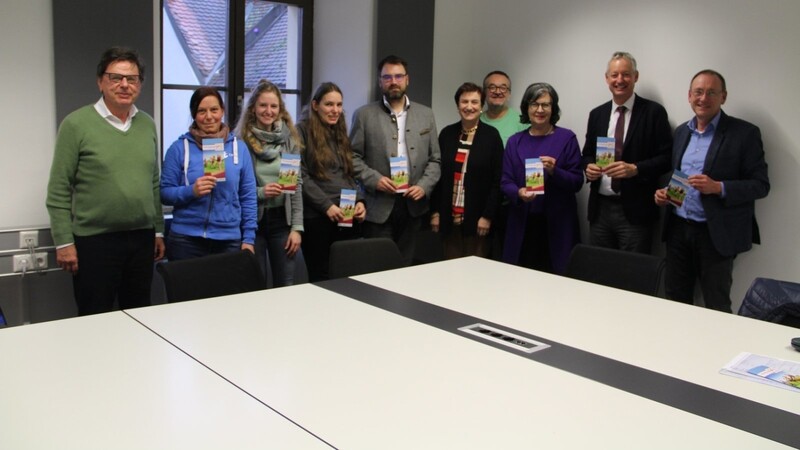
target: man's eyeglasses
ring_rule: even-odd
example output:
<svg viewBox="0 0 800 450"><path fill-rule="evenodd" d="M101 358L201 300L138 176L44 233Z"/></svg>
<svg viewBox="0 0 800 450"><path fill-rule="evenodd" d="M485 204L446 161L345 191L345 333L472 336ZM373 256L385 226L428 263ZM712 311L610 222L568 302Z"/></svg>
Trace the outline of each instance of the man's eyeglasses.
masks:
<svg viewBox="0 0 800 450"><path fill-rule="evenodd" d="M388 74L384 75L381 75L380 78L383 82L390 82L393 80L397 82L401 81L405 78L407 74Z"/></svg>
<svg viewBox="0 0 800 450"><path fill-rule="evenodd" d="M552 104L550 103L538 103L534 101L529 103L529 109L536 110L537 110L541 107L544 111L550 110L552 108Z"/></svg>
<svg viewBox="0 0 800 450"><path fill-rule="evenodd" d="M126 75L114 73L110 73L106 72L105 74L112 83L117 84L121 83L124 78L128 84L133 85L137 85L141 83L142 79L141 75Z"/></svg>
<svg viewBox="0 0 800 450"><path fill-rule="evenodd" d="M499 85L489 84L491 85L487 86L487 90L490 92L497 92L505 94L506 93L510 90L508 86L504 85Z"/></svg>
<svg viewBox="0 0 800 450"><path fill-rule="evenodd" d="M709 98L715 98L722 94L719 92L714 90L710 90L696 89L691 91L692 96L696 98L700 98L704 95Z"/></svg>

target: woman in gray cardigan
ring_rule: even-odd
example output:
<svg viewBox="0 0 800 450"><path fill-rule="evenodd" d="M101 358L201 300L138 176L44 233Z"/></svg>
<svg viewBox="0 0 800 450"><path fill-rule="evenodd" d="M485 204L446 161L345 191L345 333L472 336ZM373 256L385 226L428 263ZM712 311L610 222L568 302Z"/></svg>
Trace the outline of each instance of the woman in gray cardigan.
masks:
<svg viewBox="0 0 800 450"><path fill-rule="evenodd" d="M312 97L309 107L305 109L303 120L297 126L303 145L301 165L304 182L304 226L306 231L303 246L310 282L328 279L329 246L336 241L361 237L361 224L366 216L362 193L358 190L354 177L352 154L342 107L343 98L341 90L334 83L326 82L319 86ZM340 203L342 189L357 190L353 227L339 227L339 222L344 216Z"/></svg>

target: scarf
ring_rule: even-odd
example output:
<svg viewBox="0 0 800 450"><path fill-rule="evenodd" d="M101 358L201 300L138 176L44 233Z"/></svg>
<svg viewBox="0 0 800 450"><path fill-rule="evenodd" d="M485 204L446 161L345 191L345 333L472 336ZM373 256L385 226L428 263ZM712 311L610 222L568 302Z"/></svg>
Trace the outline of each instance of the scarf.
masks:
<svg viewBox="0 0 800 450"><path fill-rule="evenodd" d="M288 127L285 127L282 121L276 120L273 125L273 131L264 130L255 126L250 126L245 140L249 147L259 159L269 162L280 156L282 150L287 148L290 139Z"/></svg>
<svg viewBox="0 0 800 450"><path fill-rule="evenodd" d="M199 147L202 147L202 139L217 138L225 139L228 135L230 133L228 125L222 122L220 130L216 133L206 133L197 128L193 126L189 128L189 134L192 136Z"/></svg>

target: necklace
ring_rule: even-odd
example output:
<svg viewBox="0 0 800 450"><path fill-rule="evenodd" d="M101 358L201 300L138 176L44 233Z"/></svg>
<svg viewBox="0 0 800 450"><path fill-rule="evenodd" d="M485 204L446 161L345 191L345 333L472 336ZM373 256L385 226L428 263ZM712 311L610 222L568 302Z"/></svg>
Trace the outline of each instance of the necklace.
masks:
<svg viewBox="0 0 800 450"><path fill-rule="evenodd" d="M532 126L529 130L529 134L532 136L544 136L548 135L552 133L554 129L553 125L551 124L546 132L542 133L534 132L534 128Z"/></svg>
<svg viewBox="0 0 800 450"><path fill-rule="evenodd" d="M478 126L477 123L474 127L467 129L462 128L461 133L464 134L471 134L477 131Z"/></svg>

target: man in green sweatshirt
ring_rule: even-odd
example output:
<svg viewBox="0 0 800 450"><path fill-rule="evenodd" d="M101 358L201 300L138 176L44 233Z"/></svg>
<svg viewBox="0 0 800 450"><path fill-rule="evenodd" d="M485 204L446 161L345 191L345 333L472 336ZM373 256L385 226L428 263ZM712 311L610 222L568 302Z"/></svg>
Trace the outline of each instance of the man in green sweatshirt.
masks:
<svg viewBox="0 0 800 450"><path fill-rule="evenodd" d="M57 250L57 265L73 274L73 286L79 316L111 311L116 298L121 309L150 305L153 259L161 259L164 253L163 222L159 191L159 175L157 135L153 119L134 105L144 80L144 66L135 50L117 47L105 50L97 69L97 84L102 96L95 104L82 107L67 116L59 127L48 186L46 203L51 223L51 231Z"/></svg>

